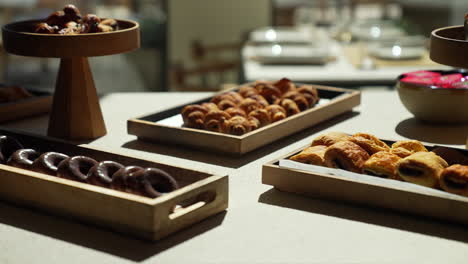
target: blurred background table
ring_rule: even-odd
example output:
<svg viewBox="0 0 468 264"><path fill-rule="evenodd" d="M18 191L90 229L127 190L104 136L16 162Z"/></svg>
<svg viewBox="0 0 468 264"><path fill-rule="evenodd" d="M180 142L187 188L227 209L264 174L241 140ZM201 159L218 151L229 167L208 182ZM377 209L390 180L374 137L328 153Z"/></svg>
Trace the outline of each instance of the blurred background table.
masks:
<svg viewBox="0 0 468 264"><path fill-rule="evenodd" d="M169 145L158 145L141 142L126 133L126 119L155 112L205 97L209 93L113 93L101 97L101 105L108 132L106 136L88 143L91 147L201 170L229 175L230 193L230 202L228 210L156 243L149 243L38 211L0 202L0 263L6 263L120 263L369 263L466 263L468 256L468 231L467 227L386 210L368 208L336 202L308 198L278 191L270 186L261 184L261 165L310 143L313 138L324 131L367 132L388 139L417 139L428 143L448 145L463 148L468 131L468 126L433 126L417 122L401 104L395 91L371 88L363 90L361 106L353 111L266 146L240 158L220 155ZM42 134L46 133L48 116L36 117L3 124L4 127L22 129Z"/></svg>

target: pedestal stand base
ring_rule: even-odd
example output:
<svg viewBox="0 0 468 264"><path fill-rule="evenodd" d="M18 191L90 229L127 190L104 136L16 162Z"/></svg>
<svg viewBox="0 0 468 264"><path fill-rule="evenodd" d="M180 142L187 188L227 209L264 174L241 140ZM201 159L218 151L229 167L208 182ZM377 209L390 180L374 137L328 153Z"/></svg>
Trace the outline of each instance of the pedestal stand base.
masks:
<svg viewBox="0 0 468 264"><path fill-rule="evenodd" d="M89 64L88 59L84 57L74 57L72 58L62 58L56 84L56 88L53 101L53 106L49 122L48 133L49 136L67 139L93 139L107 134L97 94Z"/></svg>

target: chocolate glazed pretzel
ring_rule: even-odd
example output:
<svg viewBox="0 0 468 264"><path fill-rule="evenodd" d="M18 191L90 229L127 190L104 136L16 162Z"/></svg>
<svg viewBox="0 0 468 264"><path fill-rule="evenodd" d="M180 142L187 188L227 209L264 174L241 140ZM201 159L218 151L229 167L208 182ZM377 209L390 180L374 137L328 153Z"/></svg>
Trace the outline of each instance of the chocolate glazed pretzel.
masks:
<svg viewBox="0 0 468 264"><path fill-rule="evenodd" d="M67 179L113 189L152 198L156 198L179 188L177 181L165 171L155 168L143 168L135 166L125 166L119 163L112 161L105 161L99 162L89 157L83 156L76 156L70 157L64 154L56 152L47 152L42 154L34 149L24 149L22 145L17 140L12 137L0 135L0 162L5 163L5 160L7 165Z"/></svg>

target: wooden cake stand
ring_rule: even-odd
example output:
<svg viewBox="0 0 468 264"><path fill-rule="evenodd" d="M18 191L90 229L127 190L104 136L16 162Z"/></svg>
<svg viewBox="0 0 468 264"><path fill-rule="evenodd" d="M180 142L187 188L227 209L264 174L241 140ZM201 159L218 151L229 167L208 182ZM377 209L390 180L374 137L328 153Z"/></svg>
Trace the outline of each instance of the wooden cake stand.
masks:
<svg viewBox="0 0 468 264"><path fill-rule="evenodd" d="M438 63L454 67L468 69L468 42L465 38L464 31L464 26L451 26L449 27L440 28L435 30L431 33L430 58L434 61Z"/></svg>
<svg viewBox="0 0 468 264"><path fill-rule="evenodd" d="M106 130L95 86L87 57L109 55L127 52L139 48L140 44L139 26L137 22L124 20L117 20L119 30L106 33L95 33L72 35L41 34L33 33L33 27L40 21L32 20L12 23L4 26L2 30L3 44L6 51L13 54L25 56L61 58L59 71L57 78L52 110L50 117L48 131L49 136L67 139L93 139L105 135Z"/></svg>

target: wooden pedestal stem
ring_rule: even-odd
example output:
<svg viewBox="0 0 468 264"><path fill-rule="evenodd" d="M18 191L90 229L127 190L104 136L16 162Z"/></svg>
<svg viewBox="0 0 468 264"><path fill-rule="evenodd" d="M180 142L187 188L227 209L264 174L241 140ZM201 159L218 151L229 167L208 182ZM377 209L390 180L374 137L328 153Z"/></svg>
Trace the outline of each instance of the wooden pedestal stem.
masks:
<svg viewBox="0 0 468 264"><path fill-rule="evenodd" d="M49 136L67 139L93 139L107 134L99 102L88 60L86 57L72 57L70 58L61 58L60 67L57 78L52 111L50 117L48 131Z"/></svg>

